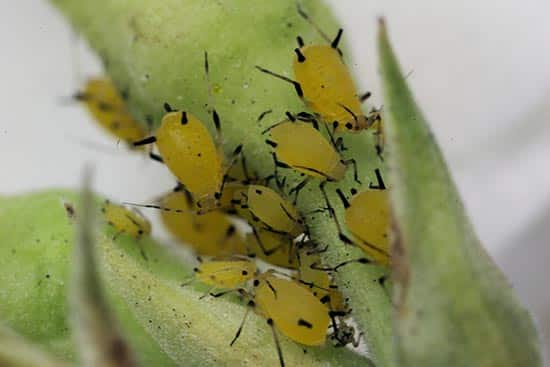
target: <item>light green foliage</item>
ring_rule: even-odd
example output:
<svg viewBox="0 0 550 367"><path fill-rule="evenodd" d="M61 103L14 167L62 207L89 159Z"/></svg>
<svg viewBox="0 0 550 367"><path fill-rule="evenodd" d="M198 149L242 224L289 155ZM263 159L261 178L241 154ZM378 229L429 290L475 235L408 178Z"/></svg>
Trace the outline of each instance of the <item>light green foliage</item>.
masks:
<svg viewBox="0 0 550 367"><path fill-rule="evenodd" d="M385 29L382 24L379 39L379 51L387 119L386 123L390 154L390 173L394 187L392 199L398 235L394 250L394 291L396 304L395 325L400 366L537 366L541 364L536 333L529 315L518 302L509 284L481 246L464 211L462 203L435 140L406 83L390 46Z"/></svg>
<svg viewBox="0 0 550 367"><path fill-rule="evenodd" d="M230 365L257 366L260 360L264 365L278 365L278 360L270 329L260 316L251 315L239 340L233 347L228 346L244 315L245 308L232 298L213 299L209 297L199 299L207 289L199 284L181 288L181 284L192 278L192 272L160 244L144 238L137 243L130 237L122 234L112 241L115 231L104 223L98 238L97 250L102 283L108 293L108 303L142 366L218 366L222 361ZM0 279L2 298L0 313L8 325L58 355L74 359L74 352L69 341L71 336L67 327L67 310L65 306L74 227L63 206L64 202L75 203L75 194L64 191L49 191L29 195L2 199L0 213L0 243L15 246L0 246ZM303 348L281 336L281 343L288 365L320 366L330 362L334 366L364 366L367 360L345 349L339 348ZM140 245L146 255L147 261L141 253ZM50 278L44 279L44 274L49 274ZM55 312L56 317L46 317Z"/></svg>

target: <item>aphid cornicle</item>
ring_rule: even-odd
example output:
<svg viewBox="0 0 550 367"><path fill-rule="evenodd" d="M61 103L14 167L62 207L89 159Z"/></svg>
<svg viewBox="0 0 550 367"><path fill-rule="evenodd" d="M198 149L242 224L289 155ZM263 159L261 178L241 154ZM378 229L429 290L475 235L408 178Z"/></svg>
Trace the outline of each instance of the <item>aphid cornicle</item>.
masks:
<svg viewBox="0 0 550 367"><path fill-rule="evenodd" d="M330 44L324 45L305 45L301 37L297 38L299 47L295 49L295 55L293 63L294 80L259 66L255 66L258 70L293 84L297 94L313 112L317 114L323 122L332 125L334 129L357 132L371 127L380 117L379 111L374 111L366 117L362 111L361 102L369 97L370 93L359 96L348 68L343 61L338 47L343 31L339 30L334 40L330 41L326 35L312 22L304 11L298 7L299 14L314 26Z"/></svg>
<svg viewBox="0 0 550 367"><path fill-rule="evenodd" d="M136 210L130 210L123 206L109 202L107 199L103 204L101 208L105 221L117 231L117 234L126 234L136 239L140 239L142 236L151 234L151 224L141 213Z"/></svg>
<svg viewBox="0 0 550 367"><path fill-rule="evenodd" d="M214 210L199 216L195 213L196 208L189 193L183 189L179 189L162 196L159 207L162 221L171 234L179 240L191 246L198 255L209 256L214 256L238 254L244 255L248 253L244 237L231 221L228 215L219 210Z"/></svg>
<svg viewBox="0 0 550 367"><path fill-rule="evenodd" d="M191 192L197 205L202 213L220 207L220 201L228 170L231 166L235 157L241 153L242 144L235 149L231 158L226 161L221 144L215 142L207 128L197 117L185 111L173 111L169 105L165 104L166 114L162 119L160 126L157 130L156 135L133 143L137 146L156 143L163 161L180 182ZM212 108L212 118L219 137L221 129L220 119L216 110ZM207 55L205 52L205 69L208 76L208 63Z"/></svg>
<svg viewBox="0 0 550 367"><path fill-rule="evenodd" d="M110 79L104 78L92 78L87 81L82 91L75 94L74 98L83 103L99 125L115 137L129 144L146 136L147 132L139 122L133 118L127 109L123 98Z"/></svg>

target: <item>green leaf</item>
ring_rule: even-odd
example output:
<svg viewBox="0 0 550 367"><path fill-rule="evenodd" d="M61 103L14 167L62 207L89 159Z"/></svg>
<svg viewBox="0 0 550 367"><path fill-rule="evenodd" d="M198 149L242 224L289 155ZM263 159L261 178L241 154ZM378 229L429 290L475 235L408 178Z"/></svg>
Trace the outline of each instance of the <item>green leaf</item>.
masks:
<svg viewBox="0 0 550 367"><path fill-rule="evenodd" d="M69 364L55 358L15 333L7 327L1 324L0 325L0 366L5 367L69 367Z"/></svg>
<svg viewBox="0 0 550 367"><path fill-rule="evenodd" d="M520 304L507 281L482 247L465 213L464 208L438 146L405 81L389 42L383 21L381 21L378 42L383 87L390 177L392 184L391 199L394 212L396 237L393 248L393 262L396 341L399 365L403 367L412 366L541 366L537 335L530 316Z"/></svg>

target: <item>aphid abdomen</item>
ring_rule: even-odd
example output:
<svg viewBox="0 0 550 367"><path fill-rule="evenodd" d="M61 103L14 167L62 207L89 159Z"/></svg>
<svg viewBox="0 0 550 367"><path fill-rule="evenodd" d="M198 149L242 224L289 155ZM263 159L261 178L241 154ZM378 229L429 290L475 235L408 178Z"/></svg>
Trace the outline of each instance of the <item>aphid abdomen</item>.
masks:
<svg viewBox="0 0 550 367"><path fill-rule="evenodd" d="M388 194L388 190L368 190L355 195L350 202L350 207L346 209L345 216L346 225L352 234L360 241L358 244L366 253L376 261L382 264L388 264L390 259L389 252L389 242L390 212Z"/></svg>
<svg viewBox="0 0 550 367"><path fill-rule="evenodd" d="M288 234L295 237L304 232L304 228L299 215L294 206L284 199L275 191L265 186L257 185L249 185L247 193L247 202L248 208L253 215L266 225L266 227L278 232Z"/></svg>
<svg viewBox="0 0 550 367"><path fill-rule="evenodd" d="M330 321L328 308L308 290L292 280L282 279L264 272L259 278L259 283L254 292L254 299L259 309L269 318L273 319L274 324L277 329L286 336L295 341L304 345L315 346L323 345L326 339L327 329Z"/></svg>
<svg viewBox="0 0 550 367"><path fill-rule="evenodd" d="M352 130L356 122L353 115L359 118L363 116L359 99L357 95L357 91L347 67L336 50L327 45L311 45L300 48L300 50L305 59L302 63L295 57L293 65L295 78L300 84L303 90L304 98L311 109L319 115L325 123L331 124L337 120L339 129ZM345 125L352 123L351 127Z"/></svg>
<svg viewBox="0 0 550 367"><path fill-rule="evenodd" d="M309 124L298 122L287 122L277 126L270 130L271 138L276 144L274 148L278 159L293 168L310 176L316 177L324 180L328 179L336 181L343 178L346 168L341 162L340 156L327 140L315 129Z"/></svg>
<svg viewBox="0 0 550 367"><path fill-rule="evenodd" d="M163 117L162 124L156 134L157 146L165 163L171 171L178 179L193 195L196 201L206 198L213 198L221 189L224 172L222 163L212 137L202 122L192 115L184 112L170 112Z"/></svg>

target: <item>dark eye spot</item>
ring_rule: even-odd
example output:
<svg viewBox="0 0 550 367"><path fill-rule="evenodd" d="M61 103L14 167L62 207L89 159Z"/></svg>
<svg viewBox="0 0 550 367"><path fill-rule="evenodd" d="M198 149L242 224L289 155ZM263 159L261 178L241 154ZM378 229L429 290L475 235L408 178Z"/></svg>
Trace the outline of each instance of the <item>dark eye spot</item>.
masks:
<svg viewBox="0 0 550 367"><path fill-rule="evenodd" d="M244 270L242 272L243 277L244 276L248 275L248 271Z"/></svg>
<svg viewBox="0 0 550 367"><path fill-rule="evenodd" d="M351 122L347 122L349 123L346 123L345 127L349 130L351 130L353 128L353 124Z"/></svg>
<svg viewBox="0 0 550 367"><path fill-rule="evenodd" d="M303 319L299 319L298 322L298 326L302 326L307 328L310 329L314 326L309 322Z"/></svg>

